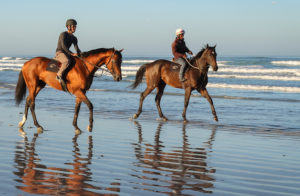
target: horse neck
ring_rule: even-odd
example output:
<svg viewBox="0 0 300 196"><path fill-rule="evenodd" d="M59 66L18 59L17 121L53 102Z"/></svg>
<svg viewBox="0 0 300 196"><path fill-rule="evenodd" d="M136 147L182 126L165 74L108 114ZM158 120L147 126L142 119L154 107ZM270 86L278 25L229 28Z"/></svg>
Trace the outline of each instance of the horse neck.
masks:
<svg viewBox="0 0 300 196"><path fill-rule="evenodd" d="M198 59L195 60L194 66L198 67L200 69L198 70L196 71L199 72L200 75L205 74L207 74L208 70L207 61L206 62L206 58L202 53L202 56Z"/></svg>
<svg viewBox="0 0 300 196"><path fill-rule="evenodd" d="M105 63L107 57L108 59L109 55L110 57L109 52L101 52L101 53L90 55L89 56L84 58L85 61L89 63L84 63L86 64L89 71L90 72L94 72Z"/></svg>

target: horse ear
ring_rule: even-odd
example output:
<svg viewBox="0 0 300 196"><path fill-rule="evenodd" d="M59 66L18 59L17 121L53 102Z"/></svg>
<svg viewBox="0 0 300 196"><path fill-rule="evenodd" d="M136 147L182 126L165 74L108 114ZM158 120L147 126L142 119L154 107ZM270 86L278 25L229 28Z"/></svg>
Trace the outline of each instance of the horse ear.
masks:
<svg viewBox="0 0 300 196"><path fill-rule="evenodd" d="M216 45L212 47L215 49L216 47Z"/></svg>
<svg viewBox="0 0 300 196"><path fill-rule="evenodd" d="M209 48L209 45L207 43L206 48Z"/></svg>
<svg viewBox="0 0 300 196"><path fill-rule="evenodd" d="M120 53L125 49L123 48L120 50L119 51Z"/></svg>

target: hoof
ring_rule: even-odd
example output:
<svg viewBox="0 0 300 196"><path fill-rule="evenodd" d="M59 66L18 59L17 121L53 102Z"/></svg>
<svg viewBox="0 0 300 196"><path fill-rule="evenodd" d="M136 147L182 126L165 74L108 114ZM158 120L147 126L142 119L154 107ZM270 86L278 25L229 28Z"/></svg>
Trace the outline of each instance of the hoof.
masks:
<svg viewBox="0 0 300 196"><path fill-rule="evenodd" d="M188 123L189 121L186 119L183 120L184 123Z"/></svg>
<svg viewBox="0 0 300 196"><path fill-rule="evenodd" d="M137 119L138 117L137 113L136 115L135 113L132 117L133 119Z"/></svg>
<svg viewBox="0 0 300 196"><path fill-rule="evenodd" d="M158 121L164 121L164 122L168 121L168 118L164 117L159 118L155 119Z"/></svg>
<svg viewBox="0 0 300 196"><path fill-rule="evenodd" d="M43 127L39 126L37 129L37 133L43 133L43 129L44 131Z"/></svg>
<svg viewBox="0 0 300 196"><path fill-rule="evenodd" d="M75 130L75 135L79 135L83 132L78 128L76 129Z"/></svg>
<svg viewBox="0 0 300 196"><path fill-rule="evenodd" d="M92 126L89 125L87 128L88 131L91 132L92 132Z"/></svg>
<svg viewBox="0 0 300 196"><path fill-rule="evenodd" d="M217 118L215 115L214 120L218 122L218 116Z"/></svg>

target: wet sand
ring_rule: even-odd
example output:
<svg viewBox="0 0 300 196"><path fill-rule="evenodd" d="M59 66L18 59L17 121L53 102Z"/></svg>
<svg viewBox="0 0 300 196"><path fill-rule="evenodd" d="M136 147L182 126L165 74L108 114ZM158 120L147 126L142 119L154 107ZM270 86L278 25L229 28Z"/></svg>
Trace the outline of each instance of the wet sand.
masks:
<svg viewBox="0 0 300 196"><path fill-rule="evenodd" d="M39 194L62 195L68 194L85 195L109 194L124 195L163 195L168 194L199 195L205 193L213 195L300 195L300 133L273 129L266 130L247 126L230 126L220 123L207 123L196 120L184 125L180 120L164 122L143 119L139 121L131 121L121 115L112 115L108 117L100 113L95 113L94 129L92 134L84 129L88 124L87 110L83 108L80 115L78 123L84 132L77 136L72 125L73 110L68 111L40 108L36 110L40 124L46 129L39 134L34 126L30 114L22 132L17 126L22 117L23 105L16 107L12 101L6 104L1 101L0 108L0 154L1 158L0 171L0 195L22 195Z"/></svg>

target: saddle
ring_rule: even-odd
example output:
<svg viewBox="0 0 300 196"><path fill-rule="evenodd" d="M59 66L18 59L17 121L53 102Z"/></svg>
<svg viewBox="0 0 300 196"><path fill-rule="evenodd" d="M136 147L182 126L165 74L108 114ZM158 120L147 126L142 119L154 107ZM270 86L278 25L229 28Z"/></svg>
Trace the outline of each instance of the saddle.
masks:
<svg viewBox="0 0 300 196"><path fill-rule="evenodd" d="M60 67L61 67L61 63L58 61L54 59L51 59L46 68L47 71L53 72L57 73Z"/></svg>
<svg viewBox="0 0 300 196"><path fill-rule="evenodd" d="M47 65L46 69L47 71L57 73L59 70L61 66L61 63L58 61L54 59L50 59L50 61ZM60 83L62 87L63 91L69 92L67 88L66 82L67 82L65 78L66 78L66 75L70 69L74 66L74 62L72 61L71 60L71 64L65 71L65 73L63 73L63 78L60 82Z"/></svg>
<svg viewBox="0 0 300 196"><path fill-rule="evenodd" d="M171 67L171 69L175 71L179 71L179 70L182 65L176 62L174 58L173 57L171 62L173 63ZM186 70L187 70L191 67L189 65ZM190 59L186 59L190 62L191 62Z"/></svg>

